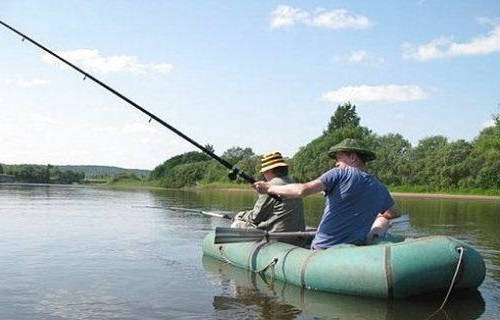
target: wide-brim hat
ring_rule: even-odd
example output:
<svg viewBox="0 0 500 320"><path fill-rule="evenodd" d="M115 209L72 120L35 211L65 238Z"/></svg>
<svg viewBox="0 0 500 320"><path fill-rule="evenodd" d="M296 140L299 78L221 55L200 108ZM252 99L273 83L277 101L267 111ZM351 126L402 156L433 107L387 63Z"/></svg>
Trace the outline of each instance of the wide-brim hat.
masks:
<svg viewBox="0 0 500 320"><path fill-rule="evenodd" d="M329 149L328 154L331 158L335 158L335 154L338 152L352 152L356 153L366 162L371 161L376 159L376 154L368 149L364 147L360 140L356 139L348 138L333 146Z"/></svg>
<svg viewBox="0 0 500 320"><path fill-rule="evenodd" d="M260 173L263 173L269 170L279 167L288 167L288 165L284 160L280 152L273 152L263 156L261 160L261 168Z"/></svg>

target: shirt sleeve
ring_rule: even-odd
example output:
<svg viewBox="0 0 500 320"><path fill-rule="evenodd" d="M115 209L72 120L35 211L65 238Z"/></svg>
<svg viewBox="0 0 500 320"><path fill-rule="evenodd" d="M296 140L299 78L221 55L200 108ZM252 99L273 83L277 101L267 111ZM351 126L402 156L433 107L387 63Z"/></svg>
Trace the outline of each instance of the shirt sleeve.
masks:
<svg viewBox="0 0 500 320"><path fill-rule="evenodd" d="M325 186L326 190L325 190L327 194L330 193L337 183L338 183L339 179L340 173L339 169L335 168L334 168L321 175L319 179Z"/></svg>
<svg viewBox="0 0 500 320"><path fill-rule="evenodd" d="M273 211L274 202L272 197L266 194L261 194L257 200L255 204L253 209L249 211L246 215L247 221L257 226L261 221L268 219Z"/></svg>
<svg viewBox="0 0 500 320"><path fill-rule="evenodd" d="M391 207L395 204L394 200L390 194L387 188L384 185L385 194L383 204L383 210L380 212L383 212L390 208Z"/></svg>

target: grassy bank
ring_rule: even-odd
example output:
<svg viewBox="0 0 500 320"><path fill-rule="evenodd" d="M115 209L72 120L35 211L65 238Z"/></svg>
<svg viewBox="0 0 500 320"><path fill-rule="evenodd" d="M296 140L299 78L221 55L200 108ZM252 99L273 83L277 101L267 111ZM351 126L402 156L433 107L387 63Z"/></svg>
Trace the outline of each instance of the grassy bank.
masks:
<svg viewBox="0 0 500 320"><path fill-rule="evenodd" d="M391 192L400 193L406 193L429 194L439 194L462 195L467 195L490 196L500 196L500 189L480 189L476 188L460 189L454 189L450 188L444 189L437 189L426 186L390 186L389 188Z"/></svg>
<svg viewBox="0 0 500 320"><path fill-rule="evenodd" d="M445 197L446 195L455 196L472 196L495 197L500 197L500 190L496 189L436 189L425 186L389 186L389 192L404 196L406 194L413 196L428 196ZM170 189L161 185L160 180L143 180L139 178L131 177L125 178L117 178L109 180L107 183L98 185L102 186L132 188L155 188ZM210 190L227 190L250 191L254 191L249 184L242 184L222 182L215 182L217 183L199 184L195 186L180 188L183 189L194 189L201 190L205 189Z"/></svg>

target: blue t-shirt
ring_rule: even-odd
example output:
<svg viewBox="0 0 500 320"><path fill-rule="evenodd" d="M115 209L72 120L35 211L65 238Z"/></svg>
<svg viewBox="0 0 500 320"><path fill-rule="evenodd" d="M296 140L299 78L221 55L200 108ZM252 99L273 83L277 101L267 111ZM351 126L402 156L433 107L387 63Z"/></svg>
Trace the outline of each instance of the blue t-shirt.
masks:
<svg viewBox="0 0 500 320"><path fill-rule="evenodd" d="M328 171L320 177L320 181L325 185L326 199L324 212L315 237L312 243L312 247L327 248L337 244L344 243L360 244L364 242L367 235L378 213L382 213L392 206L394 202L386 187L373 176L366 172L356 168L348 167L350 168L335 168Z"/></svg>

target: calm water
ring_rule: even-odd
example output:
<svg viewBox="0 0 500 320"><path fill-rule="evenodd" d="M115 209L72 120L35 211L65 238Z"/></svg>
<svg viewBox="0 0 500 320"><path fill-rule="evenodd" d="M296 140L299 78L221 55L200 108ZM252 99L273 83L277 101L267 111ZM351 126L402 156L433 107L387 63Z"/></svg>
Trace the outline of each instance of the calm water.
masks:
<svg viewBox="0 0 500 320"><path fill-rule="evenodd" d="M426 319L441 303L443 295L398 302L352 297L305 291L277 282L269 283L255 274L206 258L202 258L201 239L216 226L227 226L227 221L186 212L168 210L167 206L236 211L252 206L255 197L253 193L212 191L196 192L172 191L129 191L67 186L25 185L0 185L0 319L281 319ZM453 295L444 311L432 319L499 319L500 310L500 201L396 199L398 203L410 217L410 227L403 232L407 235L447 234L468 241L481 251L487 265L487 275L484 283L474 295ZM317 224L322 211L322 198L311 198L306 202L308 226Z"/></svg>

